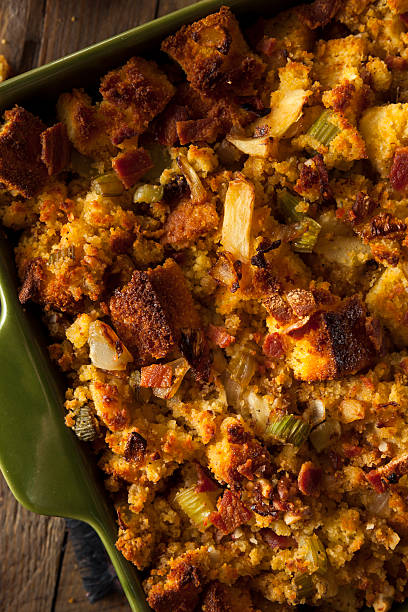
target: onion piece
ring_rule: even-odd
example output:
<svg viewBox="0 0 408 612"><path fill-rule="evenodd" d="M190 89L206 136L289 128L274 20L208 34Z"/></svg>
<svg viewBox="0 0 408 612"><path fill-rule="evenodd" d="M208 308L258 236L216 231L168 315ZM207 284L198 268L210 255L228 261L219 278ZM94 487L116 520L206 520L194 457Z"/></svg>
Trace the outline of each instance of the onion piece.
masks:
<svg viewBox="0 0 408 612"><path fill-rule="evenodd" d="M253 184L247 180L242 174L241 177L237 178L229 183L224 206L224 216L221 241L224 249L232 254L235 259L242 261L248 262L250 258L251 236L252 223L255 199L255 190Z"/></svg>
<svg viewBox="0 0 408 612"><path fill-rule="evenodd" d="M342 415L342 419L344 423L350 423L359 420L364 419L365 415L365 408L362 402L357 400L349 399L345 399L341 401L339 407Z"/></svg>
<svg viewBox="0 0 408 612"><path fill-rule="evenodd" d="M129 362L133 361L133 357L110 326L100 320L96 320L90 324L89 328L88 341L90 352L90 358L93 365L101 369L107 370L118 371L125 370Z"/></svg>
<svg viewBox="0 0 408 612"><path fill-rule="evenodd" d="M235 146L240 151L245 154L257 157L265 158L270 157L273 153L273 149L274 143L273 139L268 136L264 137L246 138L239 138L229 135L225 139Z"/></svg>
<svg viewBox="0 0 408 612"><path fill-rule="evenodd" d="M332 442L336 440L340 437L341 433L341 426L339 422L332 419L328 419L319 425L311 432L310 437L310 441L318 453L319 453L332 444Z"/></svg>
<svg viewBox="0 0 408 612"><path fill-rule="evenodd" d="M267 130L267 135L273 137L282 138L289 127L300 119L304 105L311 92L303 89L285 90L277 89L271 96L271 112L267 115L257 120L253 126L258 131L265 133L264 130Z"/></svg>
<svg viewBox="0 0 408 612"><path fill-rule="evenodd" d="M389 501L390 497L390 492L381 493L371 492L366 494L364 499L364 503L369 513L375 516L383 517L387 517L390 513Z"/></svg>
<svg viewBox="0 0 408 612"><path fill-rule="evenodd" d="M228 369L234 379L244 388L248 385L255 373L256 367L256 363L255 359L251 353L244 349L243 351L234 355L231 360L228 366Z"/></svg>
<svg viewBox="0 0 408 612"><path fill-rule="evenodd" d="M196 203L201 203L208 199L208 194L196 172L187 160L187 158L183 155L179 155L177 158L177 163L185 178L190 188L191 195L191 199Z"/></svg>

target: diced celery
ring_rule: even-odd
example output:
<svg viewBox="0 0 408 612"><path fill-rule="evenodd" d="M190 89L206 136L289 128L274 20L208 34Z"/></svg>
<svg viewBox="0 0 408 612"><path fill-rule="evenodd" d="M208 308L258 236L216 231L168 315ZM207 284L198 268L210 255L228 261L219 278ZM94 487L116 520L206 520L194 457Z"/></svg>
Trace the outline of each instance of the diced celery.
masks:
<svg viewBox="0 0 408 612"><path fill-rule="evenodd" d="M277 190L277 198L279 206L281 213L286 220L292 222L301 221L305 215L297 210L296 210L302 199L285 189Z"/></svg>
<svg viewBox="0 0 408 612"><path fill-rule="evenodd" d="M192 486L187 489L182 489L175 495L174 500L179 506L183 512L187 515L195 526L200 529L205 529L209 526L208 517L215 509L215 498L213 493L202 492L198 493L195 486Z"/></svg>
<svg viewBox="0 0 408 612"><path fill-rule="evenodd" d="M305 574L294 577L294 583L296 587L298 599L308 599L312 597L315 593L315 589L311 575Z"/></svg>
<svg viewBox="0 0 408 612"><path fill-rule="evenodd" d="M306 549L306 559L311 565L311 571L323 574L327 571L328 562L325 548L319 537L315 533L311 536L305 536L303 540L303 545Z"/></svg>
<svg viewBox="0 0 408 612"><path fill-rule="evenodd" d="M300 233L299 237L295 238L292 242L293 249L298 252L311 253L317 241L321 228L319 223L299 210L302 199L296 196L285 189L277 191L278 203L282 214L286 221L296 224L295 229Z"/></svg>
<svg viewBox="0 0 408 612"><path fill-rule="evenodd" d="M299 446L308 438L311 428L309 424L304 421L299 417L292 415L286 415L271 423L267 426L265 433L266 436L276 438L287 443Z"/></svg>
<svg viewBox="0 0 408 612"><path fill-rule="evenodd" d="M92 417L91 416L91 412L89 407L85 405L81 407L78 415L75 422L74 430L77 437L83 441L93 441L96 436L96 432Z"/></svg>
<svg viewBox="0 0 408 612"><path fill-rule="evenodd" d="M133 198L133 203L149 203L158 202L162 200L164 191L162 186L160 185L145 184L136 188Z"/></svg>
<svg viewBox="0 0 408 612"><path fill-rule="evenodd" d="M316 244L321 228L320 224L313 219L309 217L305 216L299 224L299 228L302 232L301 236L292 242L293 249L297 252L308 253L312 253Z"/></svg>
<svg viewBox="0 0 408 612"><path fill-rule="evenodd" d="M327 110L322 113L308 131L308 135L315 139L321 144L327 147L333 139L337 136L340 131L340 129L329 120L333 114L330 110Z"/></svg>

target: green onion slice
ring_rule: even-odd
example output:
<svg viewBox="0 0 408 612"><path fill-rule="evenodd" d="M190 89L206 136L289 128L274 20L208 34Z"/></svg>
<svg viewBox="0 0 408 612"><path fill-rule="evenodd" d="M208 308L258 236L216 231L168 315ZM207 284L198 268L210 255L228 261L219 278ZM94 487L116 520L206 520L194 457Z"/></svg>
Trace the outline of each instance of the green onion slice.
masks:
<svg viewBox="0 0 408 612"><path fill-rule="evenodd" d="M162 200L164 191L162 186L160 185L145 184L136 188L133 198L133 203L151 203L158 202Z"/></svg>
<svg viewBox="0 0 408 612"><path fill-rule="evenodd" d="M311 536L305 536L303 542L306 549L306 559L311 565L312 571L320 574L324 574L327 570L328 562L325 548L319 537L315 533Z"/></svg>
<svg viewBox="0 0 408 612"><path fill-rule="evenodd" d="M187 489L182 489L175 495L174 500L197 528L205 530L210 524L208 520L209 516L215 509L215 497L214 493L203 492L197 493L194 486L192 486Z"/></svg>
<svg viewBox="0 0 408 612"><path fill-rule="evenodd" d="M308 131L308 135L317 140L321 145L328 146L333 139L337 136L340 131L340 129L329 120L334 114L329 110L325 110L318 118Z"/></svg>
<svg viewBox="0 0 408 612"><path fill-rule="evenodd" d="M274 421L267 426L265 433L266 437L272 437L295 446L300 446L308 437L311 430L311 426L300 418L293 415L286 415Z"/></svg>
<svg viewBox="0 0 408 612"><path fill-rule="evenodd" d="M92 187L97 194L107 197L111 197L118 196L122 195L124 191L124 187L122 183L118 177L114 172L110 172L99 176L92 181Z"/></svg>
<svg viewBox="0 0 408 612"><path fill-rule="evenodd" d="M91 411L89 407L85 405L81 407L75 422L74 430L77 437L83 441L93 441L96 437L96 432L93 420L91 415Z"/></svg>
<svg viewBox="0 0 408 612"><path fill-rule="evenodd" d="M296 587L298 599L309 599L315 594L315 589L311 575L305 574L294 577L294 583Z"/></svg>

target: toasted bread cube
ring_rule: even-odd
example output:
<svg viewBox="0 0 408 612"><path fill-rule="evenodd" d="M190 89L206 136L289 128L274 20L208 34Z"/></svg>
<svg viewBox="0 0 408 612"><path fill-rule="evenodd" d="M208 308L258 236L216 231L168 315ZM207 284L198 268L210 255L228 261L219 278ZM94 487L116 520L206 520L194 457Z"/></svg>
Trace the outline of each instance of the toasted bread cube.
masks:
<svg viewBox="0 0 408 612"><path fill-rule="evenodd" d="M408 282L406 276L399 267L386 269L377 282L368 293L366 297L366 301L368 308L372 314L378 317L390 332L393 340L398 347L403 347L408 345Z"/></svg>
<svg viewBox="0 0 408 612"><path fill-rule="evenodd" d="M230 94L237 94L242 96L254 94L256 81L262 76L265 66L261 59L250 50L240 31L238 23L228 7L221 7L220 11L209 16L188 26L183 26L176 34L169 37L162 43L162 49L181 65L186 74L189 81L194 88L205 93L220 97Z"/></svg>
<svg viewBox="0 0 408 612"><path fill-rule="evenodd" d="M8 60L4 57L5 56L0 54L0 83L10 77L11 73L11 68L7 61Z"/></svg>
<svg viewBox="0 0 408 612"><path fill-rule="evenodd" d="M101 81L100 92L104 98L101 104L101 111L104 115L108 123L108 129L114 144L118 144L127 138L131 138L145 131L152 119L162 111L175 93L175 89L166 76L157 66L155 62L150 61L137 57L133 57L123 66L106 74Z"/></svg>
<svg viewBox="0 0 408 612"><path fill-rule="evenodd" d="M77 150L84 155L99 160L107 157L115 151L106 132L107 127L106 122L96 106L92 105L91 98L82 90L75 90L71 93L65 93L60 96L57 105L57 112L59 120L63 122L67 129L69 139Z"/></svg>
<svg viewBox="0 0 408 612"><path fill-rule="evenodd" d="M129 283L120 290L115 292L110 301L110 308L112 320L119 335L126 345L133 353L138 363L142 365L167 356L176 348L181 336L181 329L198 329L200 325L200 320L191 295L180 267L173 260L168 259L163 266L159 266L146 272L135 271Z"/></svg>
<svg viewBox="0 0 408 612"><path fill-rule="evenodd" d="M337 379L357 372L372 365L376 356L380 353L382 340L378 328L367 318L364 306L358 297L354 296L345 300L333 309L315 313L304 326L294 330L286 335L285 340L287 344L287 362L293 370L296 378L305 381L312 381Z"/></svg>
<svg viewBox="0 0 408 612"><path fill-rule="evenodd" d="M389 174L394 154L397 148L404 146L408 144L408 103L403 104L400 103L396 104L390 104L383 106L371 107L363 114L359 127L366 144L368 156L373 166L382 177L387 177Z"/></svg>
<svg viewBox="0 0 408 612"><path fill-rule="evenodd" d="M324 89L330 89L341 83L344 79L352 79L359 75L358 71L367 56L367 38L360 36L354 36L352 35L345 38L333 39L326 41L320 40L317 45L313 69L315 78L319 81Z"/></svg>
<svg viewBox="0 0 408 612"><path fill-rule="evenodd" d="M15 106L14 108L5 112L5 122L0 131L0 180L8 189L13 190L24 197L29 198L37 194L45 183L48 175L45 165L41 161L41 134L46 128L42 121L21 107Z"/></svg>

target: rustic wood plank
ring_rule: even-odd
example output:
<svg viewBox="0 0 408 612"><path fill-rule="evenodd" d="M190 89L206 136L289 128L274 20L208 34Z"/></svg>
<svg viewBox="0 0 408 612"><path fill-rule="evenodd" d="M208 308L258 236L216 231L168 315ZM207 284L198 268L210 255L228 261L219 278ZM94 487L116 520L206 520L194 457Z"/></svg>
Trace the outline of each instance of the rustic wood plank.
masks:
<svg viewBox="0 0 408 612"><path fill-rule="evenodd" d="M150 20L155 17L157 1L140 2L133 0L115 0L115 2L109 2L105 0L95 0L91 2L74 0L47 0L43 38L39 59L39 64L43 64L131 28L139 24Z"/></svg>
<svg viewBox="0 0 408 612"><path fill-rule="evenodd" d="M52 517L39 516L28 511L18 504L12 496L2 476L0 474L0 502L2 526L0 533L0 548L1 552L0 575L0 610L7 612L18 610L22 612L47 612L51 610L63 541L65 533L65 523L63 519Z"/></svg>
<svg viewBox="0 0 408 612"><path fill-rule="evenodd" d="M65 612L69 610L72 612L88 612L96 608L98 612L130 612L130 607L120 587L116 590L95 604L90 604L86 596L82 583L71 542L68 541L64 557L64 561L60 578L58 592L53 612Z"/></svg>
<svg viewBox="0 0 408 612"><path fill-rule="evenodd" d="M197 2L199 0L159 0L159 8L157 16L161 16L169 13L178 9L188 6Z"/></svg>

